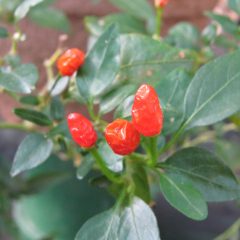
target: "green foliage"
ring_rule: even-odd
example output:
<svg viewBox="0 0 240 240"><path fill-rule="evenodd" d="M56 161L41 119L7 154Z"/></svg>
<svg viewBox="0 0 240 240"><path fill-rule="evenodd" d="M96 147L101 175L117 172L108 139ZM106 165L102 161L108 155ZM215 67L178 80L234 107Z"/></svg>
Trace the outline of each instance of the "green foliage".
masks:
<svg viewBox="0 0 240 240"><path fill-rule="evenodd" d="M163 168L166 175L178 182L187 184L191 184L199 190L203 195L207 201L225 201L234 199L239 198L240 194L240 187L238 182L231 170L213 154L203 149L197 148L188 148L177 152L172 156L163 164Z"/></svg>
<svg viewBox="0 0 240 240"><path fill-rule="evenodd" d="M7 29L6 29L2 27L0 27L0 38L7 38L8 37L8 33Z"/></svg>
<svg viewBox="0 0 240 240"><path fill-rule="evenodd" d="M74 240L87 240L91 239L100 240L116 239L123 240L160 240L157 224L155 217L151 210L141 199L135 198L130 206L120 210L118 209L111 209L96 216L87 221L80 230Z"/></svg>
<svg viewBox="0 0 240 240"><path fill-rule="evenodd" d="M204 126L218 122L232 115L240 109L239 103L240 101L240 73L238 63L240 60L240 51L235 52L216 59L202 67L196 74L188 88L185 98L185 110L186 112L185 117L186 121L185 125L189 128L200 126Z"/></svg>
<svg viewBox="0 0 240 240"><path fill-rule="evenodd" d="M112 25L106 31L98 40L89 53L86 59L84 66L78 74L77 81L78 89L80 93L86 101L90 97L96 97L102 95L109 87L112 83L118 71L119 65L119 59L118 55L120 50L120 46L118 40L117 41L118 33L116 27Z"/></svg>
<svg viewBox="0 0 240 240"><path fill-rule="evenodd" d="M240 1L238 0L228 0L228 4L229 8L236 12L236 13L240 14Z"/></svg>
<svg viewBox="0 0 240 240"><path fill-rule="evenodd" d="M53 145L52 141L46 138L41 134L35 133L31 134L29 134L22 142L18 148L13 163L11 171L11 176L15 176L22 172L23 171L31 169L39 165L45 161L47 160L51 153Z"/></svg>
<svg viewBox="0 0 240 240"><path fill-rule="evenodd" d="M207 210L207 206L204 199L200 193L194 188L192 186L185 183L179 182L179 180L177 180L166 174L160 174L160 186L164 196L171 205L190 218L194 219L195 220L202 220L206 218L207 216L208 211Z"/></svg>
<svg viewBox="0 0 240 240"><path fill-rule="evenodd" d="M17 8L15 12L15 17L17 21L21 20L22 19L27 15L31 8L32 8L44 1L45 0L24 0Z"/></svg>
<svg viewBox="0 0 240 240"><path fill-rule="evenodd" d="M51 120L48 117L48 116L41 112L29 109L20 108L16 108L15 110L14 108L14 113L19 117L23 119L31 122L41 126L48 126L52 124Z"/></svg>
<svg viewBox="0 0 240 240"><path fill-rule="evenodd" d="M225 16L212 13L206 15L213 21L201 32L192 24L185 22L179 23L171 28L165 38L161 33L163 8L155 13L153 7L145 0L108 0L124 12L101 17L89 16L84 19L84 23L90 34L89 46L90 50L86 53L85 63L71 76L62 76L56 71L55 64L65 47L64 37L61 37L56 49L44 63L47 81L41 90L34 91L39 77L37 68L31 64L22 64L17 45L26 38L18 22L26 17L40 25L69 33L70 24L63 12L52 7L53 0L38 0L10 1L0 0L0 16L4 21L17 23L16 32L5 41L10 41L11 48L6 56L0 57L0 90L14 98L21 105L13 111L21 119L19 124L4 122L0 123L0 129L9 128L26 131L28 134L17 150L10 175L15 176L29 169L36 171L49 163L48 158L53 150L62 160L71 159L68 164L64 161L56 160L63 166L61 173L44 171L40 175L29 177L10 180L0 175L0 185L5 188L4 197L10 202L23 194L35 194L19 200L15 208L14 216L18 226L25 235L22 239L50 239L65 240L73 239L77 229L81 228L75 239L79 240L92 239L156 240L160 239L156 220L148 204L152 203L151 187L154 182L169 204L188 217L195 220L204 220L207 216L207 201L228 201L240 198L240 185L227 163L237 170L238 165L233 161L239 154L237 145L225 139L226 132L239 130L239 117L236 113L240 111L240 76L239 27L237 23ZM110 118L128 118L131 122L131 113L135 92L143 82L149 84L155 88L160 100L164 116L163 130L160 136L149 138L141 136L140 144L136 151L126 156L116 155L104 139L104 130ZM82 148L73 143L64 111L69 112L68 104L73 102L84 105L73 111L82 112L91 121L99 137L93 148ZM101 210L105 210L111 201L102 201L98 191L90 192L88 184L107 189L116 199L115 205L109 210L90 219L81 227L88 218L99 212L98 206L101 202ZM194 147L188 148L183 147L198 145L207 141L214 142L214 152L224 158L224 163L213 153L203 149ZM229 7L239 13L239 0L229 0ZM76 167L71 173L72 181L65 185L69 174L68 168L69 164ZM7 29L0 27L0 38L8 37ZM219 33L216 28L220 25L225 32ZM31 221L33 227L29 229L27 223ZM217 57L218 52L224 53L222 57ZM221 121L219 125L209 126ZM78 194L82 195L74 202ZM46 217L50 210L52 214ZM221 49L215 52L216 47ZM0 189L0 202L2 196ZM55 161L53 167L57 166Z"/></svg>
<svg viewBox="0 0 240 240"><path fill-rule="evenodd" d="M38 72L36 67L32 64L23 64L13 69L7 67L5 68L1 68L0 71L0 86L7 90L14 92L27 94L31 93L35 86L38 80Z"/></svg>
<svg viewBox="0 0 240 240"><path fill-rule="evenodd" d="M198 29L194 26L188 23L184 22L178 24L172 28L170 30L166 39L170 44L179 48L196 49L200 48L199 47L200 34Z"/></svg>
<svg viewBox="0 0 240 240"><path fill-rule="evenodd" d="M37 23L38 25L51 28L65 32L69 32L70 28L70 25L68 20L65 14L61 11L57 9L50 7L43 7L39 8L34 8L34 9L30 11L29 16L32 21Z"/></svg>

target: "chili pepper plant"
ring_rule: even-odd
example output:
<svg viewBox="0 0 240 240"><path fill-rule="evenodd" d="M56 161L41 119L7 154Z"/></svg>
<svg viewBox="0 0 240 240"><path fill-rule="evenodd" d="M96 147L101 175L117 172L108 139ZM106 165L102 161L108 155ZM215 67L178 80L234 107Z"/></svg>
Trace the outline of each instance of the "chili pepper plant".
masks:
<svg viewBox="0 0 240 240"><path fill-rule="evenodd" d="M30 170L48 161L52 154L58 156L58 161L71 163L74 167L79 183L85 178L90 179L88 184L94 184L108 191L114 201L111 208L87 220L75 234L75 240L119 239L124 240L160 240L161 233L152 209L156 194L161 193L170 205L188 217L197 221L206 219L208 215L208 202L220 202L240 199L240 189L239 182L228 159L222 159L226 154L219 154L219 142L229 144L224 137L227 131L239 132L240 90L240 69L239 28L238 24L226 16L208 12L209 24L202 32L190 23L179 23L171 28L165 37L162 33L164 11L172 2L156 0L154 6L144 0L111 0L122 12L102 17L88 16L83 20L89 35L88 49L84 52L85 46L66 46L66 35L60 36L57 48L44 63L46 71L46 84L41 88L35 88L39 78L38 68L32 63L23 63L17 47L25 40L24 28L21 28L21 20L27 18L43 26L51 27L66 32L70 25L64 13L50 6L51 1L37 0L16 1L10 7L9 1L0 1L0 12L2 21L10 22L14 27L14 33L10 32L4 27L0 27L0 37L11 43L11 48L0 60L0 82L1 92L9 95L18 102L18 107L12 110L19 119L20 123L0 122L0 129L15 129L23 131L27 134L20 144L14 157L10 173L13 179L7 179L12 183L9 187L6 182L1 183L7 191L0 191L7 201L11 201L25 194L31 193L30 189L48 184L48 178L42 177L40 182L22 177ZM239 15L239 0L229 0L229 7ZM70 112L67 106L72 101L79 107L74 112ZM15 194L10 194L19 181L24 183ZM205 142L212 143L214 147L209 149ZM64 239L59 236L50 239ZM98 205L98 196L94 200Z"/></svg>

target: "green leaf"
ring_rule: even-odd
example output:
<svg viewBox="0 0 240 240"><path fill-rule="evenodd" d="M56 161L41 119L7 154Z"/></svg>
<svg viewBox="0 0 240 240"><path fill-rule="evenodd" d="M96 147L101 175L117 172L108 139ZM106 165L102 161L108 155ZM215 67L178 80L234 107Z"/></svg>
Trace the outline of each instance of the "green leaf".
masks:
<svg viewBox="0 0 240 240"><path fill-rule="evenodd" d="M90 51L86 59L84 66L80 70L78 74L77 81L78 89L81 95L87 100L90 96L95 97L101 95L107 91L111 86L118 71L119 67L119 57L120 47L119 43L117 39L118 35L118 31L114 25L112 25L104 32L98 40Z"/></svg>
<svg viewBox="0 0 240 240"><path fill-rule="evenodd" d="M141 199L135 198L130 207L123 208L120 213L117 209L111 209L100 214L92 218L86 222L80 230L74 240L88 240L92 239L97 240L108 240L112 239L125 240L160 240L160 238L156 219L151 209Z"/></svg>
<svg viewBox="0 0 240 240"><path fill-rule="evenodd" d="M14 113L19 117L23 119L31 122L41 126L48 126L52 124L51 120L49 119L47 115L44 114L44 113L29 109L20 108L16 108L15 110L14 108Z"/></svg>
<svg viewBox="0 0 240 240"><path fill-rule="evenodd" d="M240 14L240 1L238 0L228 0L228 7L237 13Z"/></svg>
<svg viewBox="0 0 240 240"><path fill-rule="evenodd" d="M105 114L112 111L113 110L123 101L130 95L134 93L137 87L132 84L127 84L129 85L125 85L121 86L110 92L101 99L99 112L102 114Z"/></svg>
<svg viewBox="0 0 240 240"><path fill-rule="evenodd" d="M210 43L214 42L215 38L216 40L217 34L217 28L216 24L211 24L207 26L203 29L202 33L202 37L205 42L206 43Z"/></svg>
<svg viewBox="0 0 240 240"><path fill-rule="evenodd" d="M164 114L164 129L163 127L164 134L172 133L178 129L181 125L184 119L184 102L183 100L185 96L186 92L192 78L186 72L181 69L176 69L160 81L157 84L155 88L158 94Z"/></svg>
<svg viewBox="0 0 240 240"><path fill-rule="evenodd" d="M8 36L8 32L5 28L1 27L0 28L0 38L7 38Z"/></svg>
<svg viewBox="0 0 240 240"><path fill-rule="evenodd" d="M179 183L190 184L200 191L207 201L216 201L216 202L232 200L240 197L240 188L239 184L231 170L213 154L203 149L199 148L188 148L177 152L172 156L162 165L166 176L176 179Z"/></svg>
<svg viewBox="0 0 240 240"><path fill-rule="evenodd" d="M66 16L63 11L50 7L43 7L39 8L35 8L30 11L29 16L31 20L41 26L46 27L52 28L58 30L65 32L69 32L70 28L70 24Z"/></svg>
<svg viewBox="0 0 240 240"><path fill-rule="evenodd" d="M67 137L67 138L72 140L71 134L70 134L67 122L66 121L65 119L64 121L63 121L56 126L51 129L48 134L50 138L51 137L54 137L58 135L61 135Z"/></svg>
<svg viewBox="0 0 240 240"><path fill-rule="evenodd" d="M91 170L93 166L95 161L94 160L91 155L86 155L88 156L84 156L84 158L82 162L81 161L81 165L77 168L77 178L80 180L84 179Z"/></svg>
<svg viewBox="0 0 240 240"><path fill-rule="evenodd" d="M152 33L154 32L155 24L155 15L154 10L150 4L145 0L137 0L133 1L125 0L109 0L112 4L116 6L125 12L137 18L147 21L147 24L150 32Z"/></svg>
<svg viewBox="0 0 240 240"><path fill-rule="evenodd" d="M134 32L141 33L146 33L144 22L130 15L123 13L118 13L120 14L115 14L107 15L106 17L98 18L93 16L89 16L84 19L84 22L87 29L90 33L97 37L101 35L110 25L115 24L116 24L120 33L130 33Z"/></svg>
<svg viewBox="0 0 240 240"><path fill-rule="evenodd" d="M179 48L185 48L189 49L189 48L193 49L197 49L199 48L200 38L200 34L198 29L194 26L188 23L184 22L180 23L171 28L166 39L166 41L170 43L170 44Z"/></svg>
<svg viewBox="0 0 240 240"><path fill-rule="evenodd" d="M147 19L151 17L154 17L154 11L150 4L145 0L137 0L133 1L123 0L109 0L110 2L119 8L123 10L129 14L138 18Z"/></svg>
<svg viewBox="0 0 240 240"><path fill-rule="evenodd" d="M28 135L21 143L15 155L11 171L11 176L15 176L24 171L27 170L34 168L42 163L47 160L47 159L50 155L53 147L53 144L51 140L47 139L42 135L37 133L33 133L33 134Z"/></svg>
<svg viewBox="0 0 240 240"><path fill-rule="evenodd" d="M40 102L38 98L38 97L31 95L27 95L29 96L24 96L20 98L20 102L27 105L35 106L39 104Z"/></svg>
<svg viewBox="0 0 240 240"><path fill-rule="evenodd" d="M114 172L121 172L123 169L123 156L122 156L115 154L106 142L99 144L99 151L104 160L107 167Z"/></svg>
<svg viewBox="0 0 240 240"><path fill-rule="evenodd" d="M205 65L198 71L188 88L185 98L185 110L186 112L185 117L186 121L185 125L188 128L199 126L204 126L212 124L222 120L232 115L240 109L240 70L238 63L240 60L240 50L217 59Z"/></svg>
<svg viewBox="0 0 240 240"><path fill-rule="evenodd" d="M166 199L170 204L172 206L177 209L185 215L192 219L197 220L204 220L207 216L208 212L207 207L207 205L201 194L194 188L190 185L184 184L175 179L172 178L167 175L163 174L160 174L160 187L163 194Z"/></svg>
<svg viewBox="0 0 240 240"><path fill-rule="evenodd" d="M236 22L233 21L228 17L224 15L221 15L210 12L207 12L206 15L207 16L221 25L224 30L225 31L231 34L232 34L236 35L235 34L239 33L239 28Z"/></svg>
<svg viewBox="0 0 240 240"><path fill-rule="evenodd" d="M215 150L219 156L220 156L224 159L225 163L233 169L237 171L240 169L240 151L239 144L240 143L236 142L222 139L218 139L214 141Z"/></svg>
<svg viewBox="0 0 240 240"><path fill-rule="evenodd" d="M50 94L54 97L55 96L57 96L63 93L67 88L69 84L70 80L71 79L67 76L63 77L62 77L58 79Z"/></svg>
<svg viewBox="0 0 240 240"><path fill-rule="evenodd" d="M168 74L175 69L179 67L183 68L188 69L192 67L192 62L188 59L181 59L179 56L179 50L172 47L162 41L155 40L150 37L138 34L125 34L120 36L121 48L121 67L115 81L118 82L122 82L129 81L135 84L140 84L146 82L150 84L154 84L159 81Z"/></svg>
<svg viewBox="0 0 240 240"><path fill-rule="evenodd" d="M123 101L119 103L119 107L115 110L114 114L114 118L126 118L131 116L131 112L134 99L134 95L132 95L128 97Z"/></svg>
<svg viewBox="0 0 240 240"><path fill-rule="evenodd" d="M16 8L18 9L16 9L14 14L17 21L18 21L22 19L27 15L31 8L39 4L45 0L25 0Z"/></svg>
<svg viewBox="0 0 240 240"><path fill-rule="evenodd" d="M4 68L0 69L0 86L7 90L14 92L27 94L31 93L31 91L35 89L35 84L37 83L38 77L38 73L37 69L34 65L30 64L24 64L14 69Z"/></svg>
<svg viewBox="0 0 240 240"><path fill-rule="evenodd" d="M55 120L59 121L63 119L64 119L65 115L65 112L64 107L61 101L58 97L53 97L51 101L50 108L50 113L53 120Z"/></svg>
<svg viewBox="0 0 240 240"><path fill-rule="evenodd" d="M21 60L20 56L16 55L9 54L4 57L4 62L8 65L10 65L13 69L19 67L17 66L21 65Z"/></svg>

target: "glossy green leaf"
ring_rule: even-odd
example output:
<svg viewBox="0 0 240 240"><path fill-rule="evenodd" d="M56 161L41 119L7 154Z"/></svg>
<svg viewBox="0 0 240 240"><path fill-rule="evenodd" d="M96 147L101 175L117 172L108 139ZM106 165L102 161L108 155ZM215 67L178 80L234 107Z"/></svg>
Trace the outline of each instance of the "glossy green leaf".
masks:
<svg viewBox="0 0 240 240"><path fill-rule="evenodd" d="M25 0L16 8L18 9L16 9L14 14L17 21L18 21L22 19L27 15L31 8L39 4L45 0Z"/></svg>
<svg viewBox="0 0 240 240"><path fill-rule="evenodd" d="M104 160L107 167L114 172L121 172L123 169L123 156L122 156L115 154L106 142L99 144L99 151Z"/></svg>
<svg viewBox="0 0 240 240"><path fill-rule="evenodd" d="M61 100L57 97L53 97L51 101L50 108L50 114L53 120L55 120L59 121L63 119L64 119L65 115L64 105L62 104Z"/></svg>
<svg viewBox="0 0 240 240"><path fill-rule="evenodd" d="M51 94L52 97L57 96L63 93L67 88L69 84L70 80L71 79L67 76L63 77L62 77L58 79L54 86L52 86L53 88L50 94Z"/></svg>
<svg viewBox="0 0 240 240"><path fill-rule="evenodd" d="M89 16L84 19L84 22L87 29L91 34L98 37L99 36L112 24L116 24L120 33L130 33L135 32L140 33L144 33L146 32L144 24L144 22L130 15L124 13L121 13L117 14L111 14L101 18L98 18L93 16Z"/></svg>
<svg viewBox="0 0 240 240"><path fill-rule="evenodd" d="M186 22L181 22L183 23L180 23L171 28L166 39L166 41L170 43L170 44L179 48L187 48L198 49L199 47L200 38L200 34L197 28L194 26Z"/></svg>
<svg viewBox="0 0 240 240"><path fill-rule="evenodd" d="M60 10L54 8L48 7L40 7L42 8L38 8L31 10L29 16L31 20L41 26L46 27L52 28L58 30L65 32L69 32L70 28L70 24L65 14Z"/></svg>
<svg viewBox="0 0 240 240"><path fill-rule="evenodd" d="M0 38L7 38L8 37L8 33L7 29L6 29L2 27L0 27Z"/></svg>
<svg viewBox="0 0 240 240"><path fill-rule="evenodd" d="M78 74L77 80L77 84L80 95L84 97L86 101L90 96L95 97L101 95L108 90L111 86L118 71L119 67L119 57L120 47L118 39L118 32L115 26L111 25L98 40L90 51L86 58L85 64L80 70Z"/></svg>
<svg viewBox="0 0 240 240"><path fill-rule="evenodd" d="M44 114L44 113L29 109L20 108L16 108L15 110L14 108L14 113L19 117L23 119L31 122L41 126L48 126L52 124L51 120L49 119L47 115Z"/></svg>
<svg viewBox="0 0 240 240"><path fill-rule="evenodd" d="M100 105L100 109L99 110L101 114L105 114L112 111L113 110L122 102L129 96L135 92L136 88L137 87L132 84L127 84L129 85L124 85L116 88L115 90L111 91L105 96L101 99Z"/></svg>
<svg viewBox="0 0 240 240"><path fill-rule="evenodd" d="M232 21L230 18L224 15L216 14L211 12L207 12L206 15L213 20L220 24L224 30L225 31L232 34L236 34L239 33L239 28L236 22Z"/></svg>
<svg viewBox="0 0 240 240"><path fill-rule="evenodd" d="M24 96L20 98L20 102L23 104L35 106L39 104L40 102L38 98L38 97L31 95L26 95L28 96Z"/></svg>
<svg viewBox="0 0 240 240"><path fill-rule="evenodd" d="M190 184L200 191L207 201L217 201L215 202L223 201L232 200L240 197L240 186L237 180L231 170L213 154L203 149L199 148L188 148L177 152L168 159L166 161L163 165L165 175L171 178L173 178L180 183Z"/></svg>
<svg viewBox="0 0 240 240"><path fill-rule="evenodd" d="M191 68L192 64L191 60L187 59L181 59L179 56L179 50L172 47L162 41L155 40L150 37L138 34L125 34L120 37L121 45L121 67L119 72L115 81L117 82L124 81L130 81L135 84L139 84L145 82L152 84L155 84L172 71L177 68L180 67L188 69Z"/></svg>
<svg viewBox="0 0 240 240"><path fill-rule="evenodd" d="M240 16L240 1L238 0L228 0L228 7L232 10L239 14Z"/></svg>
<svg viewBox="0 0 240 240"><path fill-rule="evenodd" d="M115 111L114 114L114 118L126 118L131 116L131 112L134 99L134 95L130 95L132 96L127 97L124 101L120 102L118 107Z"/></svg>
<svg viewBox="0 0 240 240"><path fill-rule="evenodd" d="M160 174L160 187L163 194L166 199L170 204L172 206L177 209L185 215L195 220L202 220L206 218L208 213L207 206L206 202L198 191L190 185L185 184L164 174Z"/></svg>
<svg viewBox="0 0 240 240"><path fill-rule="evenodd" d="M199 126L204 126L212 124L222 120L232 115L240 109L240 70L238 63L240 60L240 50L216 59L205 65L198 71L188 88L185 98L185 110L186 112L185 117L186 121L185 125L188 128Z"/></svg>
<svg viewBox="0 0 240 240"><path fill-rule="evenodd" d="M84 156L84 158L82 162L81 161L81 165L77 168L77 178L80 180L84 179L91 170L93 166L95 161L94 160L91 156L92 155L86 155L88 156Z"/></svg>
<svg viewBox="0 0 240 240"><path fill-rule="evenodd" d="M160 81L157 84L155 88L158 94L164 114L164 129L163 127L164 134L172 133L178 129L182 123L184 119L184 99L186 92L192 78L184 71L180 69L176 69Z"/></svg>
<svg viewBox="0 0 240 240"><path fill-rule="evenodd" d="M15 176L24 171L27 170L34 168L42 163L47 160L51 153L53 146L53 145L52 141L46 138L42 135L37 133L32 133L34 134L29 134L21 143L15 155L11 171L11 176Z"/></svg>
<svg viewBox="0 0 240 240"><path fill-rule="evenodd" d="M35 89L35 84L37 83L38 77L38 73L37 69L34 65L30 64L24 64L17 67L15 69L5 68L0 69L0 86L7 90L14 92L27 94L31 93L31 91Z"/></svg>
<svg viewBox="0 0 240 240"><path fill-rule="evenodd" d="M74 240L88 240L92 239L97 240L108 240L112 239L125 240L160 240L157 223L156 219L151 209L141 199L135 198L130 207L123 208L120 212L116 209L111 209L100 214L92 218L85 223L80 230Z"/></svg>

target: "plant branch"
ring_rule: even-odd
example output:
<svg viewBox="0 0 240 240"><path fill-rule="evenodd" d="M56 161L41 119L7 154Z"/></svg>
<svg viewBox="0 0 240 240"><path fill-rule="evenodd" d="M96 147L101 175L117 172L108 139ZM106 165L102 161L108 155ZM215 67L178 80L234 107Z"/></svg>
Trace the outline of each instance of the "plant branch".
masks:
<svg viewBox="0 0 240 240"><path fill-rule="evenodd" d="M122 179L121 179L115 175L112 171L107 168L105 163L102 157L96 148L93 148L89 150L92 155L95 159L98 165L105 176L111 181L115 183L122 183Z"/></svg>

